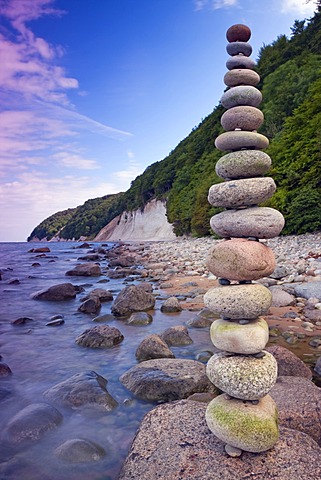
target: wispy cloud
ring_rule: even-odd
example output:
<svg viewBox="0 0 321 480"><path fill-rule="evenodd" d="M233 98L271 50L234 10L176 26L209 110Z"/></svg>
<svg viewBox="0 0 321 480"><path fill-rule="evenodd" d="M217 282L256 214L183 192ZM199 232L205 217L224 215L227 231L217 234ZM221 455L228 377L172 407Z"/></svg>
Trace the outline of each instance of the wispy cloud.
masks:
<svg viewBox="0 0 321 480"><path fill-rule="evenodd" d="M293 13L297 14L301 16L308 15L312 15L316 10L316 2L313 0L308 1L306 0L281 0L281 12L286 14L289 13Z"/></svg>
<svg viewBox="0 0 321 480"><path fill-rule="evenodd" d="M238 0L194 0L195 10L198 11L202 10L207 7L214 10L233 7L238 5Z"/></svg>

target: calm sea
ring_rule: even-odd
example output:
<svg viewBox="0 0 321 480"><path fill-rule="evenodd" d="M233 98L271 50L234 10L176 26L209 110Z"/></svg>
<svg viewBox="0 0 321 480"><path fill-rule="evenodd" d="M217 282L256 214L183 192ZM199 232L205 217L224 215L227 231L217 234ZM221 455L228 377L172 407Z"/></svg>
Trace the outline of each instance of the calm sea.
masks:
<svg viewBox="0 0 321 480"><path fill-rule="evenodd" d="M13 371L11 378L0 378L0 386L11 392L0 401L0 433L14 415L29 404L43 402L43 391L77 373L93 370L108 380L108 390L120 405L110 413L93 410L75 411L59 408L64 418L61 425L33 444L14 449L6 448L0 437L0 480L106 480L117 479L118 474L143 415L156 405L138 400L119 383L119 376L136 364L135 351L140 342L150 333L160 333L169 326L184 324L194 314L187 311L173 315L164 315L159 311L161 300L157 300L152 324L142 327L128 326L125 322L115 319L107 323L120 329L125 338L121 345L108 349L92 349L80 347L75 344L75 338L86 329L97 324L92 322L94 316L78 312L81 298L94 288L106 288L116 296L125 285L123 280L111 280L107 283L99 283L104 277L66 277L65 273L78 263L77 258L88 251L74 248L77 244L70 242L48 244L51 251L43 258L27 251L45 244L11 243L0 243L0 269L2 273L0 284L0 352L2 359ZM69 465L57 459L53 453L56 447L68 440L76 438L85 438L101 445L106 450L106 456L98 462L87 464ZM73 300L65 302L51 302L37 301L30 298L33 293L53 285L70 281L85 288L85 292ZM189 332L194 341L192 345L173 348L176 358L194 358L201 350L212 350L207 329L194 329ZM65 323L57 327L45 326L53 315L63 315ZM20 317L29 317L33 321L14 327L11 322ZM110 313L111 303L103 303L100 315ZM107 260L103 260L101 266L108 266ZM16 278L20 283L12 283Z"/></svg>

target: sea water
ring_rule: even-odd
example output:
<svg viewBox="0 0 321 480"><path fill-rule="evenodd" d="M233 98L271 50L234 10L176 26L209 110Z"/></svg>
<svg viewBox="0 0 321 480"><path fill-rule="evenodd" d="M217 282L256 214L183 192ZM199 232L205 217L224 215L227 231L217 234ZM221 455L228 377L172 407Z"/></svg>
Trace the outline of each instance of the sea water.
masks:
<svg viewBox="0 0 321 480"><path fill-rule="evenodd" d="M81 347L75 344L75 338L85 330L98 324L91 322L96 315L89 315L78 311L81 299L94 288L105 288L111 291L115 297L126 285L126 280L110 280L106 283L100 283L108 277L66 277L65 273L81 262L77 259L88 251L76 248L78 244L71 242L49 243L50 251L44 257L28 251L45 244L9 243L0 243L0 269L2 273L0 284L0 356L12 371L12 376L0 378L0 386L11 393L0 400L0 480L79 480L116 480L136 431L145 413L157 405L139 400L123 387L119 380L121 375L136 364L135 352L140 342L151 333L160 333L170 326L183 324L195 314L188 311L166 315L160 312L161 299L156 301L155 309L151 313L154 321L146 326L131 326L115 318L107 323L118 328L124 336L124 342L111 348L95 349ZM93 408L80 410L57 407L63 415L63 422L36 442L22 445L16 448L7 448L1 437L6 425L11 418L29 404L44 402L43 391L79 372L94 371L108 380L107 389L120 405L110 412L103 412ZM97 462L71 465L60 460L54 455L54 450L65 441L77 438L83 438L99 444L106 452L106 456ZM57 284L68 282L82 286L85 290L74 299L62 302L37 301L31 298L33 293ZM173 352L177 358L195 359L200 350L213 350L207 329L190 329L190 335L195 343L182 347L172 347ZM56 327L45 326L53 315L62 315L65 323ZM111 302L103 303L99 315L110 314ZM21 317L27 317L33 320L21 325L13 325L11 322ZM108 259L103 259L100 263L102 268L108 267ZM16 278L20 283L11 283ZM99 244L90 244L95 248ZM107 249L114 245L108 244ZM132 279L133 283L140 281Z"/></svg>

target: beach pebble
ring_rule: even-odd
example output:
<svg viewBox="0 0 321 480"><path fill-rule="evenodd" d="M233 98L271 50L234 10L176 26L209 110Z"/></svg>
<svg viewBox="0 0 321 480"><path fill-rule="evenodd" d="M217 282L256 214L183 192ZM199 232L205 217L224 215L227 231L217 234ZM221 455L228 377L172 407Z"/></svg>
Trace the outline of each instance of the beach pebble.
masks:
<svg viewBox="0 0 321 480"><path fill-rule="evenodd" d="M263 113L257 108L249 106L238 106L232 108L228 110L222 115L221 120L221 124L225 131L232 131L236 129L247 130L249 131L256 130L262 125L264 118Z"/></svg>
<svg viewBox="0 0 321 480"><path fill-rule="evenodd" d="M259 284L251 284L249 285L233 285L221 287L212 287L204 296L204 302L205 306L217 314L232 319L254 319L262 315L266 315L271 305L272 295L270 291L265 287Z"/></svg>
<svg viewBox="0 0 321 480"><path fill-rule="evenodd" d="M225 179L249 178L264 175L270 168L272 163L270 157L264 152L257 150L241 150L226 154L217 161L215 168L217 175Z"/></svg>
<svg viewBox="0 0 321 480"><path fill-rule="evenodd" d="M264 349L269 339L269 328L267 323L261 316L260 318L250 321L247 320L248 323L244 324L237 322L220 319L214 321L211 326L210 333L211 341L215 347L223 351L232 352L242 354L254 354L259 352Z"/></svg>
<svg viewBox="0 0 321 480"><path fill-rule="evenodd" d="M242 54L240 55L235 55L229 58L226 63L226 66L228 70L239 69L253 69L257 66L256 65L255 61L248 57Z"/></svg>
<svg viewBox="0 0 321 480"><path fill-rule="evenodd" d="M255 453L262 452L272 448L278 439L277 410L275 403L272 398L268 395L262 398L256 406L238 399L231 399L224 395L220 395L210 402L206 411L206 421L208 426L212 433L224 442L242 450Z"/></svg>
<svg viewBox="0 0 321 480"><path fill-rule="evenodd" d="M295 305L296 301L295 297L286 291L280 286L272 286L268 288L272 294L272 306L276 307L280 307L289 306Z"/></svg>
<svg viewBox="0 0 321 480"><path fill-rule="evenodd" d="M241 105L257 107L259 106L262 100L262 95L260 91L255 87L246 85L236 86L231 88L224 93L221 98L221 104L227 109Z"/></svg>
<svg viewBox="0 0 321 480"><path fill-rule="evenodd" d="M242 54L246 56L250 56L252 53L252 46L247 42L243 42L240 41L236 42L228 43L226 47L227 53L231 56Z"/></svg>
<svg viewBox="0 0 321 480"><path fill-rule="evenodd" d="M256 86L260 81L260 77L254 70L244 69L234 69L227 72L224 77L224 83L229 87L233 87L243 85L247 85Z"/></svg>
<svg viewBox="0 0 321 480"><path fill-rule="evenodd" d="M268 138L261 134L254 132L242 130L243 131L230 131L223 133L216 138L215 143L216 148L222 151L236 151L244 149L253 149L258 150L265 149L269 146L269 142Z"/></svg>
<svg viewBox="0 0 321 480"><path fill-rule="evenodd" d="M249 27L243 24L235 24L228 28L228 29L226 33L226 37L229 43L230 42L240 42L238 41L246 42L250 39L251 35L251 31Z"/></svg>
<svg viewBox="0 0 321 480"><path fill-rule="evenodd" d="M213 355L207 364L206 372L211 382L219 389L233 397L245 400L257 400L266 395L275 383L277 378L277 363L274 357L270 353L266 352L263 358L257 358L252 355L235 355L231 356L229 353L221 352Z"/></svg>
<svg viewBox="0 0 321 480"><path fill-rule="evenodd" d="M250 237L248 236L265 239L276 237L282 230L285 222L282 214L273 208L265 207L251 207L246 209L236 210L227 210L213 216L210 221L210 224L213 231L222 237Z"/></svg>
<svg viewBox="0 0 321 480"><path fill-rule="evenodd" d="M207 268L214 274L219 277L240 281L247 280L256 280L268 275L274 271L275 267L275 258L272 250L262 243L250 241L245 239L238 238L225 241L219 242L210 249L207 259Z"/></svg>
<svg viewBox="0 0 321 480"><path fill-rule="evenodd" d="M276 189L275 181L269 177L260 178L252 178L229 181L217 184L211 186L208 196L208 201L212 206L229 208L245 206L251 206L266 201L272 196Z"/></svg>

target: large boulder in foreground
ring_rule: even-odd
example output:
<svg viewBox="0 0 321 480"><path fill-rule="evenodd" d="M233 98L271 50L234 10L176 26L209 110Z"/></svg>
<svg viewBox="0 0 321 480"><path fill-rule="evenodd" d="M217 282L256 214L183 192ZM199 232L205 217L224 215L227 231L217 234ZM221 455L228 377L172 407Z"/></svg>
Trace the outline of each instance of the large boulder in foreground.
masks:
<svg viewBox="0 0 321 480"><path fill-rule="evenodd" d="M149 401L171 401L185 398L197 392L210 392L216 390L212 383L208 379L205 372L205 365L200 362L192 360L175 359L161 358L163 359L149 360L145 361L133 367L122 375L120 378L121 383L136 396L141 399Z"/></svg>
<svg viewBox="0 0 321 480"><path fill-rule="evenodd" d="M36 292L31 297L36 300L53 301L64 301L69 300L75 298L77 293L80 292L78 288L70 283L65 283L61 284L55 285L43 290Z"/></svg>
<svg viewBox="0 0 321 480"><path fill-rule="evenodd" d="M129 453L120 473L119 480L155 480L159 479L182 480L245 480L249 479L266 480L276 479L281 480L292 480L296 479L315 480L321 476L321 449L311 437L301 432L283 427L280 430L280 438L276 445L269 451L258 454L243 452L240 458L232 458L226 455L223 442L213 435L208 428L205 421L205 413L206 407L203 403L186 400L182 400L177 402L161 405L149 412L144 418L134 440Z"/></svg>
<svg viewBox="0 0 321 480"><path fill-rule="evenodd" d="M289 376L281 376L269 393L278 406L279 423L284 426L301 431L309 435L321 446L321 389L306 378Z"/></svg>
<svg viewBox="0 0 321 480"><path fill-rule="evenodd" d="M3 439L9 443L9 444L16 445L27 442L33 442L42 438L46 433L55 428L61 423L63 418L60 412L55 408L53 406L46 403L38 403L36 404L30 404L19 412L9 421L4 430L3 435Z"/></svg>
<svg viewBox="0 0 321 480"><path fill-rule="evenodd" d="M95 372L91 371L76 374L69 378L49 388L43 395L46 400L58 405L65 406L73 408L77 408L85 406L90 406L97 407L104 410L110 411L117 406L117 402L109 393L106 388L107 380Z"/></svg>
<svg viewBox="0 0 321 480"><path fill-rule="evenodd" d="M97 263L89 262L85 264L80 264L78 265L73 269L66 272L66 276L99 276L101 275L101 271L100 267Z"/></svg>
<svg viewBox="0 0 321 480"><path fill-rule="evenodd" d="M144 311L148 310L153 309L155 304L155 300L154 296L150 293L146 291L144 286L134 285L126 287L119 293L114 302L111 309L112 314L116 316L127 316L134 312Z"/></svg>

